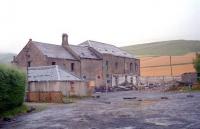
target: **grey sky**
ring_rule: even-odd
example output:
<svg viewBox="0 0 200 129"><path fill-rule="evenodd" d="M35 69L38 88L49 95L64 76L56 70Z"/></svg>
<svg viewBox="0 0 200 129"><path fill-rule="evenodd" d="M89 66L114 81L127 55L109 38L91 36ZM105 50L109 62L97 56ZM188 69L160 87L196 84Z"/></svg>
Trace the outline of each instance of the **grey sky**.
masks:
<svg viewBox="0 0 200 129"><path fill-rule="evenodd" d="M123 46L136 44L155 41L179 39L183 39L200 40L200 16L200 0L0 0L0 52L9 52L18 53L28 41L29 38L38 41L56 44L61 44L61 37L62 33L68 33L69 37L69 42L72 44L77 44L90 39L113 44L117 46Z"/></svg>

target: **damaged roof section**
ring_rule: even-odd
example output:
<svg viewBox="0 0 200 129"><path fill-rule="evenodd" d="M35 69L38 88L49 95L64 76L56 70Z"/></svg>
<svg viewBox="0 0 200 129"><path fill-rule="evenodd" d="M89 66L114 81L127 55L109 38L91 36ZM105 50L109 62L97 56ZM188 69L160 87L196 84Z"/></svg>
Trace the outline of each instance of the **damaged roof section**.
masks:
<svg viewBox="0 0 200 129"><path fill-rule="evenodd" d="M108 44L95 41L89 40L86 41L78 45L82 46L86 46L94 48L95 50L102 54L109 54L117 56L122 57L134 58L134 56L123 50L122 50L119 48L113 45Z"/></svg>
<svg viewBox="0 0 200 129"><path fill-rule="evenodd" d="M95 54L95 53L90 50L88 46L80 46L70 45L70 48L82 58L97 59L102 59Z"/></svg>
<svg viewBox="0 0 200 129"><path fill-rule="evenodd" d="M29 82L34 81L84 81L82 80L78 77L67 71L63 69L57 65L53 65L51 66L47 66L33 67L29 67L28 70L28 80Z"/></svg>

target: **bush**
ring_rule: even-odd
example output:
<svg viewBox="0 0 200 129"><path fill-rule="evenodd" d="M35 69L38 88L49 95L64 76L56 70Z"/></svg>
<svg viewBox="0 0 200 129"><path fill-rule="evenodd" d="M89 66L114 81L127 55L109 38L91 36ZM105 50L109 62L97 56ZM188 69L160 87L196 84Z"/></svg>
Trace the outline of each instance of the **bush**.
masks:
<svg viewBox="0 0 200 129"><path fill-rule="evenodd" d="M200 54L196 54L196 59L194 61L194 67L197 73L198 77L198 81L200 82L200 75L199 77L200 71Z"/></svg>
<svg viewBox="0 0 200 129"><path fill-rule="evenodd" d="M11 67L0 65L0 114L3 112L10 110L22 105L24 101L25 89L26 81L25 74L22 72L12 67Z"/></svg>

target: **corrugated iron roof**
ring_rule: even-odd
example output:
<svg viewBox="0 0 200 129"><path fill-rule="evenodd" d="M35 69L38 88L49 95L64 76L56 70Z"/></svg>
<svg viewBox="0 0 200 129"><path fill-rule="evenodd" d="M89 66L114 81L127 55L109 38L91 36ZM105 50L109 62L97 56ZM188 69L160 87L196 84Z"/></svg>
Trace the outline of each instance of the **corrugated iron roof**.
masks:
<svg viewBox="0 0 200 129"><path fill-rule="evenodd" d="M53 65L51 66L45 66L33 67L29 67L28 70L28 79L29 83L31 81L83 81L80 78L67 71L63 69L57 65Z"/></svg>
<svg viewBox="0 0 200 129"><path fill-rule="evenodd" d="M123 50L122 50L119 48L113 45L108 44L95 41L89 40L86 41L78 45L83 46L88 46L93 48L100 53L105 54L109 54L122 57L134 58L135 57L131 54Z"/></svg>

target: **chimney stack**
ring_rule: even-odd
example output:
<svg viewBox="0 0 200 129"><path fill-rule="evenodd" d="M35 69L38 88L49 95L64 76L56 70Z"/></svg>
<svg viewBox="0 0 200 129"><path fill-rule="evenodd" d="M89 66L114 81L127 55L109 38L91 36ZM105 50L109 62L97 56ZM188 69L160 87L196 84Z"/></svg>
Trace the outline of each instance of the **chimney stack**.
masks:
<svg viewBox="0 0 200 129"><path fill-rule="evenodd" d="M68 45L68 36L65 32L62 36L62 45L63 47L67 47Z"/></svg>

